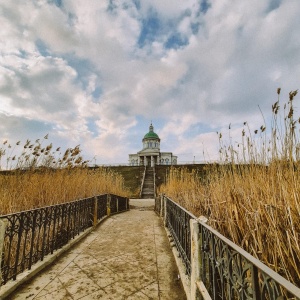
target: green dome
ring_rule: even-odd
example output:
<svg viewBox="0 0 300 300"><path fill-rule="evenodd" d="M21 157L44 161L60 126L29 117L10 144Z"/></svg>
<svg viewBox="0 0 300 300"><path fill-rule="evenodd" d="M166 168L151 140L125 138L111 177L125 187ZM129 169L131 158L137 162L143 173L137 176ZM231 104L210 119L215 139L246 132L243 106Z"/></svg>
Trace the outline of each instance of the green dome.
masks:
<svg viewBox="0 0 300 300"><path fill-rule="evenodd" d="M158 139L159 138L157 134L154 132L148 132L144 137L145 139L150 138L157 138Z"/></svg>
<svg viewBox="0 0 300 300"><path fill-rule="evenodd" d="M159 136L153 131L153 127L152 122L149 128L149 132L144 136L144 139L149 139L153 138L155 139L159 139Z"/></svg>

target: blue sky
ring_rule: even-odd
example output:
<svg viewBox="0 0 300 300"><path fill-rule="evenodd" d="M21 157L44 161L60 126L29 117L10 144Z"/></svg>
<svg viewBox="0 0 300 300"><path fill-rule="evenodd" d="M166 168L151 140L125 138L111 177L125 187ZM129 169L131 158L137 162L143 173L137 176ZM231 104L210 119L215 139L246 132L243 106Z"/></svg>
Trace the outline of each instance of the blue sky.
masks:
<svg viewBox="0 0 300 300"><path fill-rule="evenodd" d="M271 106L276 100L276 89L281 86L283 101L287 99L289 91L300 88L300 17L300 0L211 1L179 0L112 0L108 1L82 0L48 0L8 1L0 0L0 142L7 140L12 144L18 141L35 140L49 134L49 139L56 147L69 148L80 144L85 160L95 157L98 164L128 163L128 153L135 153L142 148L142 140L152 120L156 133L161 137L161 151L171 151L179 157L179 161L193 161L214 160L218 158L218 140L216 132L226 132L230 123L233 138L239 139L245 120L254 129L261 126L263 122L259 107L268 121Z"/></svg>

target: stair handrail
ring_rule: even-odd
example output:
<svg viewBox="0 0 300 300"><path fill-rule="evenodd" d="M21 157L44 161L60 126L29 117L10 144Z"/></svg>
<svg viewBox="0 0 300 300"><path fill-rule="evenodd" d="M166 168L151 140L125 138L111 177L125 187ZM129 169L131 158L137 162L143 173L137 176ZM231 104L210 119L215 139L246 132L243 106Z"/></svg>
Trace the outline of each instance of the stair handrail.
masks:
<svg viewBox="0 0 300 300"><path fill-rule="evenodd" d="M139 197L142 198L142 194L144 182L146 173L146 168L148 167L145 166L142 180L141 184Z"/></svg>

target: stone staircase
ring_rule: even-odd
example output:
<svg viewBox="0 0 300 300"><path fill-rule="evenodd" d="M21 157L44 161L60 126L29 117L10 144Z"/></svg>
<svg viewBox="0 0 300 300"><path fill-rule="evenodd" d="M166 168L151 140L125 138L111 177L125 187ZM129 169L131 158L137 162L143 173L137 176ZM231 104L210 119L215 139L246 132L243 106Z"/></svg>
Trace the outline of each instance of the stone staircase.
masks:
<svg viewBox="0 0 300 300"><path fill-rule="evenodd" d="M153 167L146 167L144 182L143 184L141 196L142 199L153 199L154 197L154 171Z"/></svg>

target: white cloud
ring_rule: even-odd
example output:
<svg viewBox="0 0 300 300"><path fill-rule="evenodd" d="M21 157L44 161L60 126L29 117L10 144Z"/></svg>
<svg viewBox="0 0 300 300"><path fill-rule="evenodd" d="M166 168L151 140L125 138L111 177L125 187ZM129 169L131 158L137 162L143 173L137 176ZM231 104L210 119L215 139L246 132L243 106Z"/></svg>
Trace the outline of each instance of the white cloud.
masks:
<svg viewBox="0 0 300 300"><path fill-rule="evenodd" d="M104 1L62 1L61 8L45 0L35 1L16 1L12 3L0 0L0 21L2 25L0 33L0 112L4 122L0 130L1 136L9 136L13 132L5 128L11 125L11 120L19 118L17 128L23 121L30 137L35 129L30 124L45 122L45 131L51 129L54 137L67 144L82 143L88 157L96 155L103 161L127 161L127 154L140 150L131 148L135 141L130 137L134 129L144 135L138 116L143 120L157 119L163 126L159 128L164 150L192 153L207 143L211 157L215 149L212 131L225 129L230 122L238 128L245 121L254 122L254 126L261 123L260 107L268 119L271 104L276 100L276 88L281 86L285 95L291 90L299 88L300 65L299 50L300 4L298 0L277 1L275 5L268 1L212 1L206 13L200 11L200 3L196 1L139 1L139 6L129 0L108 2ZM146 25L156 27L146 44L139 43ZM157 18L158 24L146 23L150 16ZM170 37L175 37L169 48L165 46ZM177 132L176 137L168 132Z"/></svg>
<svg viewBox="0 0 300 300"><path fill-rule="evenodd" d="M142 13L146 14L150 9L154 9L160 15L168 19L177 18L185 12L186 10L191 11L197 9L198 9L198 1L192 0L183 1L179 0L167 0L163 1L157 0L142 0L144 1L140 1Z"/></svg>

